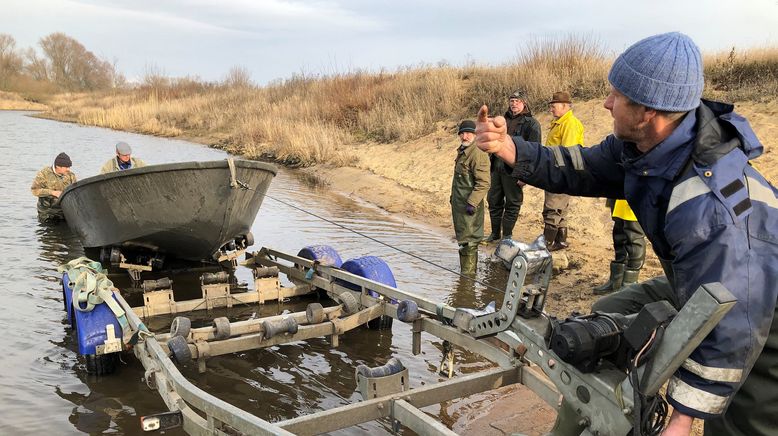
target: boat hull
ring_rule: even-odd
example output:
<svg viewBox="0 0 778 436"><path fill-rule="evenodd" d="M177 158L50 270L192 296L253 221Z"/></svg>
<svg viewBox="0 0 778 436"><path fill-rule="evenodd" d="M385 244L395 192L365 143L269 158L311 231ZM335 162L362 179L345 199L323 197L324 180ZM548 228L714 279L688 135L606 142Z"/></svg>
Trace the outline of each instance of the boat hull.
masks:
<svg viewBox="0 0 778 436"><path fill-rule="evenodd" d="M61 203L68 225L80 238L85 248L114 247L141 248L186 260L209 260L226 243L249 232L276 171L272 165L251 161L235 160L235 184L227 161L191 162L157 165L100 175L82 180L68 187L61 196Z"/></svg>

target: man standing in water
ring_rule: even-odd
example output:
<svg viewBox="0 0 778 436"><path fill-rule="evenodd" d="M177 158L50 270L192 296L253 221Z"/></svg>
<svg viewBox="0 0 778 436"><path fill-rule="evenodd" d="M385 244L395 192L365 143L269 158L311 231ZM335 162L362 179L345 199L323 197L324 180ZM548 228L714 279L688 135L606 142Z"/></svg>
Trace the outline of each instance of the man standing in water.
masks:
<svg viewBox="0 0 778 436"><path fill-rule="evenodd" d="M38 198L38 202L37 207L38 217L41 222L55 222L60 220L64 220L64 215L59 202L59 198L63 190L68 186L76 182L76 175L69 170L73 166L70 157L63 152L56 156L53 166L46 166L38 172L35 177L31 187L32 194Z"/></svg>
<svg viewBox="0 0 778 436"><path fill-rule="evenodd" d="M116 152L116 156L105 163L100 170L100 174L103 174L112 172L121 171L133 168L139 168L147 165L140 159L131 156L132 150L128 144L124 142L118 142L115 148Z"/></svg>
<svg viewBox="0 0 778 436"><path fill-rule="evenodd" d="M704 85L702 59L698 48L688 36L676 32L651 36L632 45L615 60L608 77L612 90L603 105L613 114L613 134L592 148L559 147L564 166L557 165L557 156L549 149L507 134L504 118L489 119L486 106L479 111L477 145L482 150L493 153L514 167L514 175L527 183L551 191L573 195L627 199L662 264L666 275L634 284L597 301L592 309L603 312L636 313L648 302L666 300L679 309L701 285L720 281L737 299L737 303L684 362L667 386L667 398L674 410L663 435L688 435L695 418L705 420L705 435L774 435L778 404L778 315L778 192L748 161L761 155L764 148L745 119L733 111L734 106L700 99Z"/></svg>
<svg viewBox="0 0 778 436"><path fill-rule="evenodd" d="M506 166L503 161L495 156L490 156L491 182L489 192L487 197L491 224L491 233L486 242L498 241L502 238L511 239L513 235L513 230L517 221L523 201L523 190L517 179L511 176L512 168ZM533 117L526 98L520 92L515 92L509 96L509 110L504 114L507 124L508 134L512 136L520 136L529 142L541 142L541 131L539 122Z"/></svg>
<svg viewBox="0 0 778 436"><path fill-rule="evenodd" d="M459 246L459 254L461 273L470 276L474 276L476 271L478 258L478 246L484 235L484 199L489 189L489 158L487 154L480 150L474 145L475 133L475 123L470 120L464 120L459 124L458 133L460 141L455 162L450 201L452 208L452 215L455 233Z"/></svg>

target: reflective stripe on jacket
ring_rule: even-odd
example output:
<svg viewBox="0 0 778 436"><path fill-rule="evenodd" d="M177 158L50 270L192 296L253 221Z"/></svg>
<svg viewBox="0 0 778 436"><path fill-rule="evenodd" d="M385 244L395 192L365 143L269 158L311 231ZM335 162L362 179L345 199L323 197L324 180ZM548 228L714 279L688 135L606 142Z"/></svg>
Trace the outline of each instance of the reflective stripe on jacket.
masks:
<svg viewBox="0 0 778 436"><path fill-rule="evenodd" d="M704 100L697 110L689 112L669 137L646 153L612 135L593 148L559 147L566 167L556 166L554 153L548 148L516 139L515 177L549 191L582 196L624 198L628 201L662 263L669 281L682 305L704 283L720 282L738 299L737 303L695 350L674 376L668 389L668 400L678 411L700 418L710 418L723 413L764 346L778 298L778 191L747 162L762 153L763 147L745 119L734 113L732 106ZM572 170L573 148L581 157L583 170Z"/></svg>

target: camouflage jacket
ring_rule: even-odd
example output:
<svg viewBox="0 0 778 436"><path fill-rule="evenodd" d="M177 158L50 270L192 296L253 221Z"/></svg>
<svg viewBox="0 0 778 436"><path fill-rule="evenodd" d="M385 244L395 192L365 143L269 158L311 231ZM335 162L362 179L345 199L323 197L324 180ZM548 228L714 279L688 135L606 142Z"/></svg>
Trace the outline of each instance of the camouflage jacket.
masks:
<svg viewBox="0 0 778 436"><path fill-rule="evenodd" d="M40 170L36 175L31 187L32 194L37 197L54 197L51 191L62 191L68 186L76 182L76 177L74 173L70 172L64 175L60 175L56 174L51 166L47 166Z"/></svg>

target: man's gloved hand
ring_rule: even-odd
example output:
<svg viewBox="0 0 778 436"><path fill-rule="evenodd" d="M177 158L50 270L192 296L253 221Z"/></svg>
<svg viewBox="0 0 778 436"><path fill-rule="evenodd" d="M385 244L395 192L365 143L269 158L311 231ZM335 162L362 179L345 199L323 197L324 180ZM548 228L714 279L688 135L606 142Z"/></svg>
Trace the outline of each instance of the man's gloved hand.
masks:
<svg viewBox="0 0 778 436"><path fill-rule="evenodd" d="M468 215L474 215L476 210L477 209L473 206L469 204L467 204L465 210Z"/></svg>

